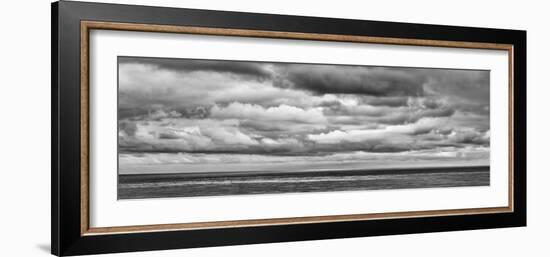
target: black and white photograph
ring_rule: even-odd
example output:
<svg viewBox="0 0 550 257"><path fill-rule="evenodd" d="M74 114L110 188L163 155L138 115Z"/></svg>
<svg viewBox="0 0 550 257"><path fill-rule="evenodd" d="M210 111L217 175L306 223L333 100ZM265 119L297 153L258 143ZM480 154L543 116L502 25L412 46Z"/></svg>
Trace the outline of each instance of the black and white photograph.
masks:
<svg viewBox="0 0 550 257"><path fill-rule="evenodd" d="M396 67L193 59L157 58L118 56L118 199L127 199L319 192L485 186L490 186L489 162L490 158L490 72L486 70L472 70L414 67Z"/></svg>
<svg viewBox="0 0 550 257"><path fill-rule="evenodd" d="M5 122L4 201L3 233L12 240L0 251L2 256L72 256L121 253L130 256L219 256L222 250L224 256L335 256L344 252L416 256L469 256L484 253L506 256L543 251L549 226L547 198L550 173L534 170L545 167L548 135L545 123L548 88L543 84L550 40L542 4L524 3L509 5L455 3L451 7L434 2L384 1L361 3L297 1L260 2L218 1L76 1L57 1L44 5L12 4L16 9L5 13L8 34L6 64Z"/></svg>

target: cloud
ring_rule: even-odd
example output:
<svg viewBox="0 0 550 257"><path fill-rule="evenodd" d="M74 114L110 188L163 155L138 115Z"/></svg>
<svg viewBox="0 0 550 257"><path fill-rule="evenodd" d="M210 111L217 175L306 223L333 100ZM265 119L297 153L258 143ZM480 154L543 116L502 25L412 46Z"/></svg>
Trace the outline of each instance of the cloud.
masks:
<svg viewBox="0 0 550 257"><path fill-rule="evenodd" d="M289 87L297 89L307 90L317 94L355 94L377 96L420 96L424 95L423 84L426 83L426 77L418 75L417 73L402 69L396 68L393 69L387 68L352 66L334 65L294 65L290 64L282 67L282 73L274 83L277 86L285 88Z"/></svg>
<svg viewBox="0 0 550 257"><path fill-rule="evenodd" d="M311 107L317 97L311 96L306 92L296 90L273 87L271 81L244 80L239 77L232 76L227 73L206 72L187 73L155 68L151 66L132 62L119 66L119 115L124 118L146 114L158 106L163 106L168 109L175 110L184 116L191 115L199 108L206 110L216 104L228 104L232 102L248 103L268 107L284 104L300 107Z"/></svg>
<svg viewBox="0 0 550 257"><path fill-rule="evenodd" d="M229 128L231 129L223 128L224 129L213 127L209 127L204 129L203 127L204 135L218 142L228 145L244 145L248 146L253 145L259 145L258 141L243 133L236 128Z"/></svg>
<svg viewBox="0 0 550 257"><path fill-rule="evenodd" d="M322 103L322 106L327 108L324 109L326 114L335 116L339 116L343 115L348 116L359 116L380 117L389 113L394 109L381 106L362 105L355 103L351 104L347 104L337 101L332 102L328 102Z"/></svg>
<svg viewBox="0 0 550 257"><path fill-rule="evenodd" d="M450 127L459 128L474 129L480 131L486 131L490 129L490 120L488 114L480 114L473 112L456 111L451 120L450 118L447 125Z"/></svg>
<svg viewBox="0 0 550 257"><path fill-rule="evenodd" d="M325 116L333 123L356 124L379 124L383 125L388 124L395 125L413 123L423 118L436 117L449 117L454 115L455 111L444 99L433 99L425 97L419 97L417 98L409 98L406 106L396 106L394 107L365 104L362 99L340 101L336 100L322 102L320 105L324 107Z"/></svg>
<svg viewBox="0 0 550 257"><path fill-rule="evenodd" d="M274 132L278 133L289 129L285 126L285 124L269 122L262 121L248 120L243 120L239 122L240 127L262 132Z"/></svg>
<svg viewBox="0 0 550 257"><path fill-rule="evenodd" d="M282 105L275 107L264 108L262 106L245 103L234 102L224 107L216 105L211 109L211 117L219 119L241 119L248 120L271 121L291 121L305 123L322 123L326 121L321 109L316 108L306 110L292 106L286 105Z"/></svg>
<svg viewBox="0 0 550 257"><path fill-rule="evenodd" d="M444 121L443 119L433 118L424 118L413 124L385 126L384 128L376 129L352 130L346 131L337 130L326 133L308 135L308 139L323 144L336 144L350 142L374 141L378 142L399 139L405 141L407 141L408 136L427 133L441 125Z"/></svg>
<svg viewBox="0 0 550 257"><path fill-rule="evenodd" d="M401 96L395 97L387 97L383 96L379 97L366 96L362 96L358 99L360 99L362 103L367 104L373 106L379 106L396 107L400 107L407 106L409 101L410 97L406 97Z"/></svg>
<svg viewBox="0 0 550 257"><path fill-rule="evenodd" d="M333 65L323 65L202 60L122 57L119 61L119 140L121 153L174 153L257 154L279 156L327 156L357 152L396 156L400 153L417 153L448 158L460 156L460 149L470 153L474 147L488 147L490 142L489 121L489 71L484 71Z"/></svg>
<svg viewBox="0 0 550 257"><path fill-rule="evenodd" d="M478 131L471 129L462 129L460 130L453 130L447 137L450 141L463 144L486 145L487 147L490 143L490 131L486 131L484 132Z"/></svg>
<svg viewBox="0 0 550 257"><path fill-rule="evenodd" d="M122 120L124 121L119 122L119 135L124 136L133 137L135 134L137 130L137 126L135 122L126 120Z"/></svg>
<svg viewBox="0 0 550 257"><path fill-rule="evenodd" d="M118 57L119 65L132 64L139 64L152 66L158 69L168 70L180 72L209 72L226 73L254 78L262 80L271 77L271 72L265 68L265 64L256 62L236 61L204 60L194 59L161 58L147 58L125 57Z"/></svg>
<svg viewBox="0 0 550 257"><path fill-rule="evenodd" d="M193 119L179 118L166 118L154 120L145 120L133 121L125 120L119 121L119 147L124 152L231 152L235 153L242 152L255 153L276 152L280 153L284 152L291 153L303 148L302 143L291 135L286 136L279 134L272 138L267 136L251 132L240 127L239 122L235 120Z"/></svg>
<svg viewBox="0 0 550 257"><path fill-rule="evenodd" d="M486 70L447 70L441 69L437 70L433 69L424 71L425 76L429 78L425 86L426 91L432 94L439 95L443 95L464 101L479 103L488 103L489 99L490 89L489 85L490 79L490 71Z"/></svg>
<svg viewBox="0 0 550 257"><path fill-rule="evenodd" d="M150 119L157 120L167 118L177 118L182 116L182 114L174 110L169 111L159 108L149 113L148 116Z"/></svg>
<svg viewBox="0 0 550 257"><path fill-rule="evenodd" d="M449 117L455 114L455 110L451 108L443 108L439 109L423 109L412 112L396 112L385 117L376 120L381 123L392 124L401 124L415 122L421 120L422 118L426 118Z"/></svg>

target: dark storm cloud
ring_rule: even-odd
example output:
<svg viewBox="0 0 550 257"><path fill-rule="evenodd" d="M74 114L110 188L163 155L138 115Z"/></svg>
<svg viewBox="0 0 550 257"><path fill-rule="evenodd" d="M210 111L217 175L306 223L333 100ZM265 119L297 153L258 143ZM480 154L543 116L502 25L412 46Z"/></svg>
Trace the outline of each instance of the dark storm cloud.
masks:
<svg viewBox="0 0 550 257"><path fill-rule="evenodd" d="M130 108L119 106L118 111L118 118L119 120L132 118L135 117L139 117L145 115L149 112L149 109L143 108L133 107L135 108Z"/></svg>
<svg viewBox="0 0 550 257"><path fill-rule="evenodd" d="M381 106L396 107L407 106L409 97L400 96L402 97L366 97L364 96L359 98L362 103L367 104L374 106Z"/></svg>
<svg viewBox="0 0 550 257"><path fill-rule="evenodd" d="M424 95L423 85L426 83L426 77L407 70L396 68L392 69L388 68L367 67L334 65L306 65L289 64L277 66L282 69L282 74L274 84L280 87L288 87L310 91L317 94L355 94L377 96L381 97L386 96L420 96Z"/></svg>
<svg viewBox="0 0 550 257"><path fill-rule="evenodd" d="M237 61L202 60L190 59L153 58L120 57L118 58L119 64L141 64L152 65L160 69L184 72L205 71L211 72L228 73L238 75L247 76L259 79L266 79L271 77L271 73L263 68L262 63L253 62Z"/></svg>

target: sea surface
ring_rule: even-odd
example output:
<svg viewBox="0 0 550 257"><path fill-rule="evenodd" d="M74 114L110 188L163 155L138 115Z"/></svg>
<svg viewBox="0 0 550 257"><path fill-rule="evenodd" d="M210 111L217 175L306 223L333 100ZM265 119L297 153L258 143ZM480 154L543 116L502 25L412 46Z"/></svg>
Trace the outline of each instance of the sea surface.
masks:
<svg viewBox="0 0 550 257"><path fill-rule="evenodd" d="M211 196L257 194L275 194L284 193L377 190L420 188L464 187L469 186L490 186L489 166L476 166L474 167L444 167L430 168L358 170L313 171L303 172L227 172L205 173L141 174L120 174L118 181L118 199L134 199L180 197Z"/></svg>

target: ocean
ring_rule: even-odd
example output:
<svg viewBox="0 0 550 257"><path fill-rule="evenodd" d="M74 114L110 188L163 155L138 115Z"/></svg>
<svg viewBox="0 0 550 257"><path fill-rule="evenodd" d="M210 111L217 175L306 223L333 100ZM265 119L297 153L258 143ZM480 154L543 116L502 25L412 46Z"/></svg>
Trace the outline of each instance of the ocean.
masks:
<svg viewBox="0 0 550 257"><path fill-rule="evenodd" d="M295 172L271 172L267 171L257 172L248 171L244 172L186 173L144 174L119 174L118 183L118 199L134 199L184 197L235 195L258 194L269 194L313 192L407 189L477 186L490 186L490 171L489 166L450 167L408 168L364 170L342 170Z"/></svg>

